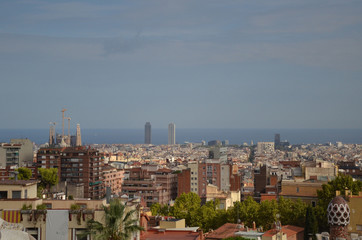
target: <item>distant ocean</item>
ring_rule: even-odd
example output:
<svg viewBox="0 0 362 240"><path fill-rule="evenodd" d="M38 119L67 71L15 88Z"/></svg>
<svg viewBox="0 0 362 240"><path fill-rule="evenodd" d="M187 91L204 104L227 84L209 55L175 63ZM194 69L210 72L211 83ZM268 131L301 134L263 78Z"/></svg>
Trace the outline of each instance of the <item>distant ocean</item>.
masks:
<svg viewBox="0 0 362 240"><path fill-rule="evenodd" d="M260 141L274 141L274 134L279 132L282 141L287 139L291 144L314 143L334 143L338 141L346 143L362 144L362 129L176 129L176 143L193 142L200 142L203 140L207 142L213 140L228 140L230 144L242 144L246 141L249 145L252 140L255 144ZM144 143L144 129L82 129L81 131L83 144L140 144ZM0 142L9 142L11 138L27 138L38 144L42 144L48 142L49 129L0 129ZM152 129L152 144L158 145L163 144L167 144L168 138L167 129ZM75 135L75 129L70 131ZM61 131L57 129L58 133Z"/></svg>

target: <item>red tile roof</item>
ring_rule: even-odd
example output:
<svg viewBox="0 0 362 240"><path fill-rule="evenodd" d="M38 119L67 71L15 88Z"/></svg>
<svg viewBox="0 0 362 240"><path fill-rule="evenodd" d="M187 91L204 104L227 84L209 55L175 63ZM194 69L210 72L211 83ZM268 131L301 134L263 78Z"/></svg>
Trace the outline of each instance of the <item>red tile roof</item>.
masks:
<svg viewBox="0 0 362 240"><path fill-rule="evenodd" d="M206 239L222 239L235 236L235 231L236 233L239 229L237 229L237 224L229 223L227 223L225 224L214 231L210 233L207 234ZM240 228L241 231L245 229L241 229Z"/></svg>
<svg viewBox="0 0 362 240"><path fill-rule="evenodd" d="M287 238L296 234L300 232L304 231L304 228L299 227L291 225L284 225L286 226L282 226L282 232L286 234L287 234ZM274 236L277 232L277 230L276 229L272 229L265 232L263 236L269 237Z"/></svg>
<svg viewBox="0 0 362 240"><path fill-rule="evenodd" d="M171 240L169 239L176 240L184 240L182 239L189 240L195 240L199 239L199 234L198 232L182 231L168 231L162 232L151 230L152 231L148 231L142 235L140 239L143 240Z"/></svg>

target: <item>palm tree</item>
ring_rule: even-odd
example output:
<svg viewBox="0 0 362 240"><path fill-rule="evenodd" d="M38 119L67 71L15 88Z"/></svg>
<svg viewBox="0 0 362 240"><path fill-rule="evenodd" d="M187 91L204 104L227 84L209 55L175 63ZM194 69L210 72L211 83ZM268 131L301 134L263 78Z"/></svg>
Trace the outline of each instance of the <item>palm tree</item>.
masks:
<svg viewBox="0 0 362 240"><path fill-rule="evenodd" d="M126 206L119 201L119 199L112 199L109 206L103 206L104 212L105 223L104 225L101 223L92 219L87 222L87 229L84 233L79 235L79 237L84 237L87 235L91 235L96 240L129 240L133 233L139 231L144 230L141 226L137 225L138 218L133 217L137 210L135 209L126 212Z"/></svg>

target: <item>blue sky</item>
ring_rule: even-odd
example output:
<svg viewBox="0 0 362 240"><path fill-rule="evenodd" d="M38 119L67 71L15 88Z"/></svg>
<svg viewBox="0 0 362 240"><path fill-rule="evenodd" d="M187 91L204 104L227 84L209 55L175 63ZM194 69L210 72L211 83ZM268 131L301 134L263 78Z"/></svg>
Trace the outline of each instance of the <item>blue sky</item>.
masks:
<svg viewBox="0 0 362 240"><path fill-rule="evenodd" d="M169 122L175 122L178 128L362 128L362 1L336 0L317 1L313 0L287 1L281 0L249 1L190 1L154 0L134 1L81 1L1 0L0 5L0 128L47 128L50 121L61 122L61 108L68 108L66 114L72 118L73 128L77 122L84 128L142 128L146 121L150 121L153 127L166 129Z"/></svg>

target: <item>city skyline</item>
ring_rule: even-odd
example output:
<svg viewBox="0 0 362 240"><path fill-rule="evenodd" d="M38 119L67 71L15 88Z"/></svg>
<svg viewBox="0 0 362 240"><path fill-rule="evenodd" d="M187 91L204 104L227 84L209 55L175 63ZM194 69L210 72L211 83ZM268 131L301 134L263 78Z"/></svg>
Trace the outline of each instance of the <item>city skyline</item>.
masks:
<svg viewBox="0 0 362 240"><path fill-rule="evenodd" d="M0 70L1 74L0 103L0 129L32 129L47 128L49 122L57 121L59 110L66 107L74 122L82 123L82 129L99 128L141 128L147 119L154 128L164 128L168 123L177 119L178 128L312 129L362 129L361 91L362 87L362 2L353 0L293 1L280 0L272 1L164 1L158 0L130 2L120 1L39 1L5 0L0 2Z"/></svg>

